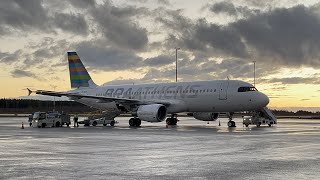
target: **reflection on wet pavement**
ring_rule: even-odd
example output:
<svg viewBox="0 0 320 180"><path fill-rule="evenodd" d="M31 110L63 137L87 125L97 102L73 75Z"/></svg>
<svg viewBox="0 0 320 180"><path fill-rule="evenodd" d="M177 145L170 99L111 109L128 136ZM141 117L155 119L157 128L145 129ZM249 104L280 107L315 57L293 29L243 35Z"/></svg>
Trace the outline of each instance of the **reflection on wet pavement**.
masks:
<svg viewBox="0 0 320 180"><path fill-rule="evenodd" d="M120 122L114 127L106 127L100 126L96 127L62 128L48 128L42 129L27 127L20 129L22 120L27 124L25 118L0 118L0 179L317 179L320 175L319 171L320 163L320 120L288 119L280 119L277 126L271 127L243 127L240 119L234 119L237 123L237 128L227 128L227 119L220 119L222 126L218 127L218 122L210 122L210 124L190 118L180 118L179 126L170 126L166 128L165 123L150 123L142 122L142 126L138 128L128 128L128 118L116 118Z"/></svg>

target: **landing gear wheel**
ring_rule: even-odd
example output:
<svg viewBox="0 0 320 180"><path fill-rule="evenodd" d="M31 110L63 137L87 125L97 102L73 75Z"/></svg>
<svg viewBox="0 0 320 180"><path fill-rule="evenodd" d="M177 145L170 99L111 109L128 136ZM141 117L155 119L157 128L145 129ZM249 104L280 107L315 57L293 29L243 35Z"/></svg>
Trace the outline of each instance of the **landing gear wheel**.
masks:
<svg viewBox="0 0 320 180"><path fill-rule="evenodd" d="M177 115L176 114L172 114L171 117L166 119L167 126L168 125L177 125L177 120L178 122Z"/></svg>
<svg viewBox="0 0 320 180"><path fill-rule="evenodd" d="M135 126L139 127L141 124L141 120L138 118L131 118L129 121L129 125L133 127L134 126Z"/></svg>
<svg viewBox="0 0 320 180"><path fill-rule="evenodd" d="M135 126L135 122L134 118L131 118L129 121L129 125L131 126Z"/></svg>
<svg viewBox="0 0 320 180"><path fill-rule="evenodd" d="M58 122L60 121L56 122L55 126L58 127L60 127L60 122Z"/></svg>
<svg viewBox="0 0 320 180"><path fill-rule="evenodd" d="M231 120L227 123L228 127L236 127L236 123L233 121Z"/></svg>
<svg viewBox="0 0 320 180"><path fill-rule="evenodd" d="M134 119L136 120L135 125L135 126L139 127L141 124L141 120L139 119Z"/></svg>

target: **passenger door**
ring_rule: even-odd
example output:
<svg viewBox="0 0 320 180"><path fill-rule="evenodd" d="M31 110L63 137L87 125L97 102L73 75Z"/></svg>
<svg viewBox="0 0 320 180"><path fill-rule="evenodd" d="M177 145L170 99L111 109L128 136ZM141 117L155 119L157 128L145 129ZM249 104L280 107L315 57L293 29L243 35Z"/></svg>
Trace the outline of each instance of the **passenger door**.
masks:
<svg viewBox="0 0 320 180"><path fill-rule="evenodd" d="M228 80L227 82L223 82L220 84L219 93L219 100L226 100L227 98L227 91L229 83Z"/></svg>

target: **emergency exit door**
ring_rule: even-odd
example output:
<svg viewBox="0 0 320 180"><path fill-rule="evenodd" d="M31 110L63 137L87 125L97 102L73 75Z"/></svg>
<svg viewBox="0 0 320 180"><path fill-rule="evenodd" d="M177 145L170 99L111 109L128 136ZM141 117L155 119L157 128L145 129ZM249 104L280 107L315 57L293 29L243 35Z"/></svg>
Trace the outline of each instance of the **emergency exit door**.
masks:
<svg viewBox="0 0 320 180"><path fill-rule="evenodd" d="M220 84L219 95L219 100L226 100L227 98L227 91L229 82L223 82Z"/></svg>

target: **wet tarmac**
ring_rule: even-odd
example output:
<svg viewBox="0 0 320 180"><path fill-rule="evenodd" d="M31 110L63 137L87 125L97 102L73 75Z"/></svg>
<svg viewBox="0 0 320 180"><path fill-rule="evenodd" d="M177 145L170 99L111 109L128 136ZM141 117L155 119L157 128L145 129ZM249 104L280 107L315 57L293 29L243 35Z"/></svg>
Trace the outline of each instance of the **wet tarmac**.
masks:
<svg viewBox="0 0 320 180"><path fill-rule="evenodd" d="M271 127L242 127L241 119L235 119L237 123L237 128L230 128L226 127L227 119L220 119L222 127L218 127L218 122L212 122L208 125L204 122L195 120L191 118L180 118L179 126L166 128L165 122L154 124L143 122L141 128L128 128L128 118L121 117L115 119L120 122L114 127L83 127L81 124L79 128L70 127L56 128L33 128L27 126L27 118L0 118L0 179L320 179L320 120L288 119L280 119L277 126ZM20 129L22 120L25 124L25 129Z"/></svg>

